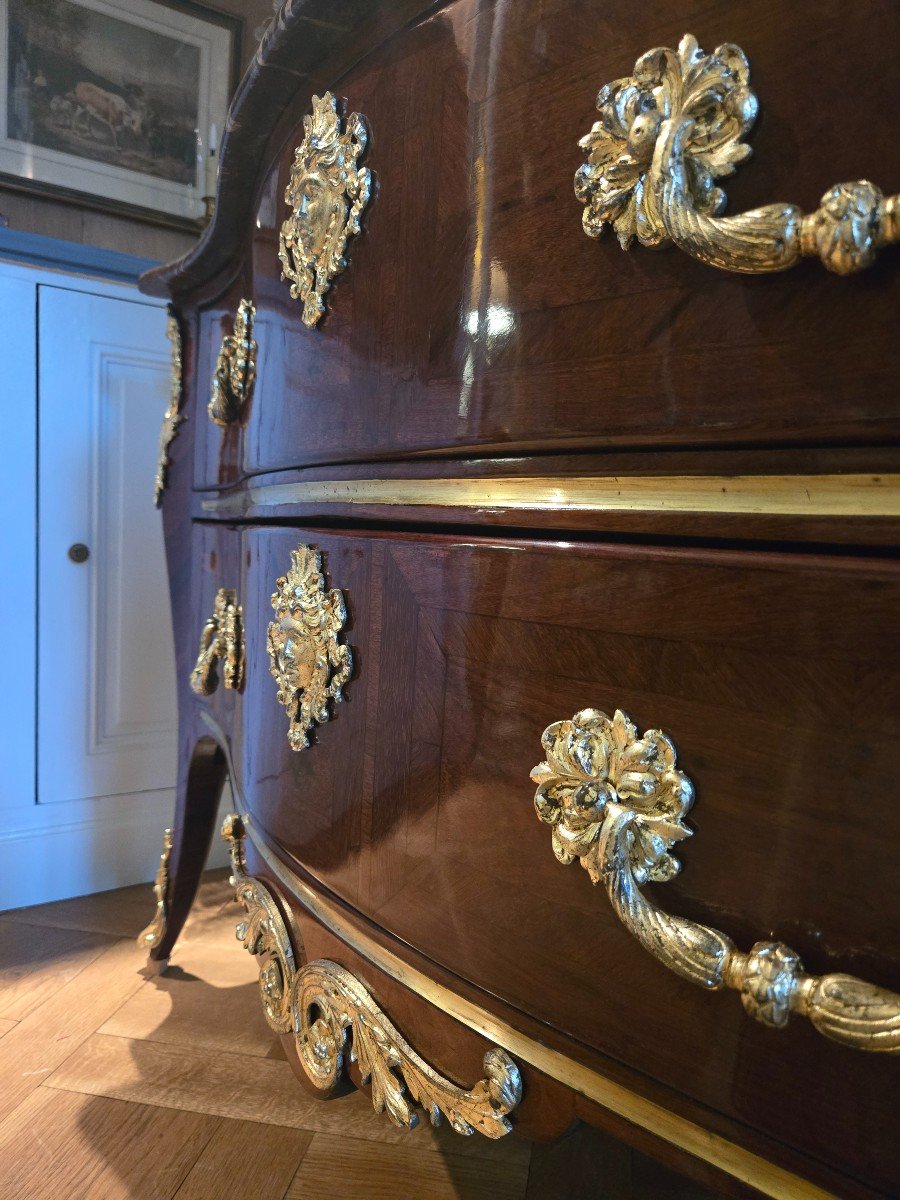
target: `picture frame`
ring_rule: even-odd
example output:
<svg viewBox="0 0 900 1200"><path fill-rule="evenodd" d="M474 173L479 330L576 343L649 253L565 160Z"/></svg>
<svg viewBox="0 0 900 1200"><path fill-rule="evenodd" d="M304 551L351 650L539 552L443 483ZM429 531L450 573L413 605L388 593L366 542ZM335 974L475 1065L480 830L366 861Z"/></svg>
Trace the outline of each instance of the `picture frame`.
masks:
<svg viewBox="0 0 900 1200"><path fill-rule="evenodd" d="M0 187L75 203L85 207L188 231L200 229L209 215L208 197L214 196L218 151L228 106L238 81L243 20L190 0L0 0Z"/></svg>

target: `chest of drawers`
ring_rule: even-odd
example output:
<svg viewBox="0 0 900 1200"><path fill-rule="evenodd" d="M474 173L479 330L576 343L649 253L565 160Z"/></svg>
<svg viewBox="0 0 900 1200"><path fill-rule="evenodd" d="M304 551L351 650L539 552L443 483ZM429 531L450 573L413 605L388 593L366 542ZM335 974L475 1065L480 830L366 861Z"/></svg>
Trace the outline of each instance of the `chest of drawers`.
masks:
<svg viewBox="0 0 900 1200"><path fill-rule="evenodd" d="M285 4L231 108L213 224L191 256L145 277L145 290L170 297L178 358L160 476L177 649L181 762L176 820L157 883L158 915L145 936L152 962L165 964L195 895L226 771L241 812L227 822L245 946L259 956L262 999L301 1081L327 1096L344 1066L401 1125L434 1110L464 1133L556 1137L577 1118L599 1125L728 1195L872 1197L895 1194L900 985L894 781L898 719L900 428L892 338L899 288L896 203L862 182L821 194L837 178L900 186L895 127L883 104L896 76L897 9L889 3L679 4L661 16L618 3L333 2ZM726 187L734 218L722 217L714 186Z"/></svg>

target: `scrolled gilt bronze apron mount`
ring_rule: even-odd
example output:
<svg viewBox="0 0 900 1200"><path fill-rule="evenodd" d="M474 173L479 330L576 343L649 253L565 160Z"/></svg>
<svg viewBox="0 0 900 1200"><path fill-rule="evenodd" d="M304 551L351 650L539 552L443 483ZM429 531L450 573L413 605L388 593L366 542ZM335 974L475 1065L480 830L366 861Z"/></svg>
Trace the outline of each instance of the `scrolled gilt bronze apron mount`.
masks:
<svg viewBox="0 0 900 1200"><path fill-rule="evenodd" d="M818 209L806 215L794 204L775 203L729 217L722 216L727 196L716 180L729 176L753 153L744 140L755 120L759 104L749 85L749 63L741 48L725 43L706 55L693 36L685 34L676 50L665 46L652 49L637 60L632 74L601 87L597 100L600 119L579 143L588 156L575 175L575 193L584 206L582 227L594 239L612 225L624 250L636 236L641 245L654 246L670 241L695 258L730 272L761 273L785 270L806 256L818 256L827 269L843 276L870 266L880 248L900 240L900 195L886 196L866 179L837 184L824 193Z"/></svg>

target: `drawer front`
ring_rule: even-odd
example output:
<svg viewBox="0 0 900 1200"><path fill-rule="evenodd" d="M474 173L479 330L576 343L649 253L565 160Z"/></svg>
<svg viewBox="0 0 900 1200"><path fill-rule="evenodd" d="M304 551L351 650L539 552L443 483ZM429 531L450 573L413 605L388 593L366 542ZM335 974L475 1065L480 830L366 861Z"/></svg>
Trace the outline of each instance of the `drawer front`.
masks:
<svg viewBox="0 0 900 1200"><path fill-rule="evenodd" d="M555 544L537 545L275 531L250 533L248 602L264 612L249 625L248 648L260 681L245 726L251 811L297 860L377 922L454 973L588 1046L727 1115L888 1191L897 1183L887 1097L896 1097L896 1061L830 1043L799 1017L777 1032L749 1020L733 992L710 993L665 969L629 933L584 870L555 860L549 827L537 819L530 771L545 757L541 732L585 708L628 712L640 729L661 728L670 736L697 796L686 821L694 835L675 847L683 872L668 883L647 884L646 895L662 909L722 930L745 952L760 939L783 941L798 951L811 974L843 971L900 991L900 907L890 857L900 832L893 792L894 744L900 727L897 660L900 579L896 564L834 558ZM357 673L336 718L318 729L315 746L296 754L287 747L284 717L260 662L269 592L296 542L309 540L326 553L329 585L344 588Z"/></svg>
<svg viewBox="0 0 900 1200"><path fill-rule="evenodd" d="M815 262L765 276L730 274L699 262L670 245L655 250L636 244L623 254L610 230L600 241L585 237L572 179L585 154L576 145L598 117L594 102L600 86L629 74L638 55L692 32L707 51L727 40L745 49L763 115L747 138L754 156L723 182L731 212L786 199L809 211L836 181L869 178L891 191L900 177L900 145L882 99L900 86L900 63L879 48L900 34L900 8L888 0L801 0L783 10L755 2L698 6L685 0L665 13L636 14L632 4L584 3L493 5L458 0L370 54L335 86L343 116L362 114L370 134L363 161L374 179L360 234L346 244L347 263L324 295L325 314L313 329L302 324L303 306L280 277L279 232L290 211L284 198L304 113L261 187L251 247L254 296L267 334L271 386L249 422L244 458L248 471L260 471L320 461L365 460L438 449L516 451L537 445L561 450L609 445L802 443L827 439L878 440L899 434L891 346L900 279L896 250L883 250L878 264L853 277L837 278ZM797 52L816 28L816 54Z"/></svg>

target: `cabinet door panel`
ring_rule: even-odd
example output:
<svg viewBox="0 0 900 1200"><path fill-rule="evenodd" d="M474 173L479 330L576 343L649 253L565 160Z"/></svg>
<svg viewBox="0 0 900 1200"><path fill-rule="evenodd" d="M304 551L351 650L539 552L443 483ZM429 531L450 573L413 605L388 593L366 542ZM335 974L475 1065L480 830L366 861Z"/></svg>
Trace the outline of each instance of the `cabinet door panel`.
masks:
<svg viewBox="0 0 900 1200"><path fill-rule="evenodd" d="M176 714L171 622L160 513L152 504L159 428L168 395L171 366L165 312L161 307L43 286L39 298L39 400L38 790L41 803L153 791L174 786ZM74 563L67 552L76 542L88 546L89 559Z"/></svg>

